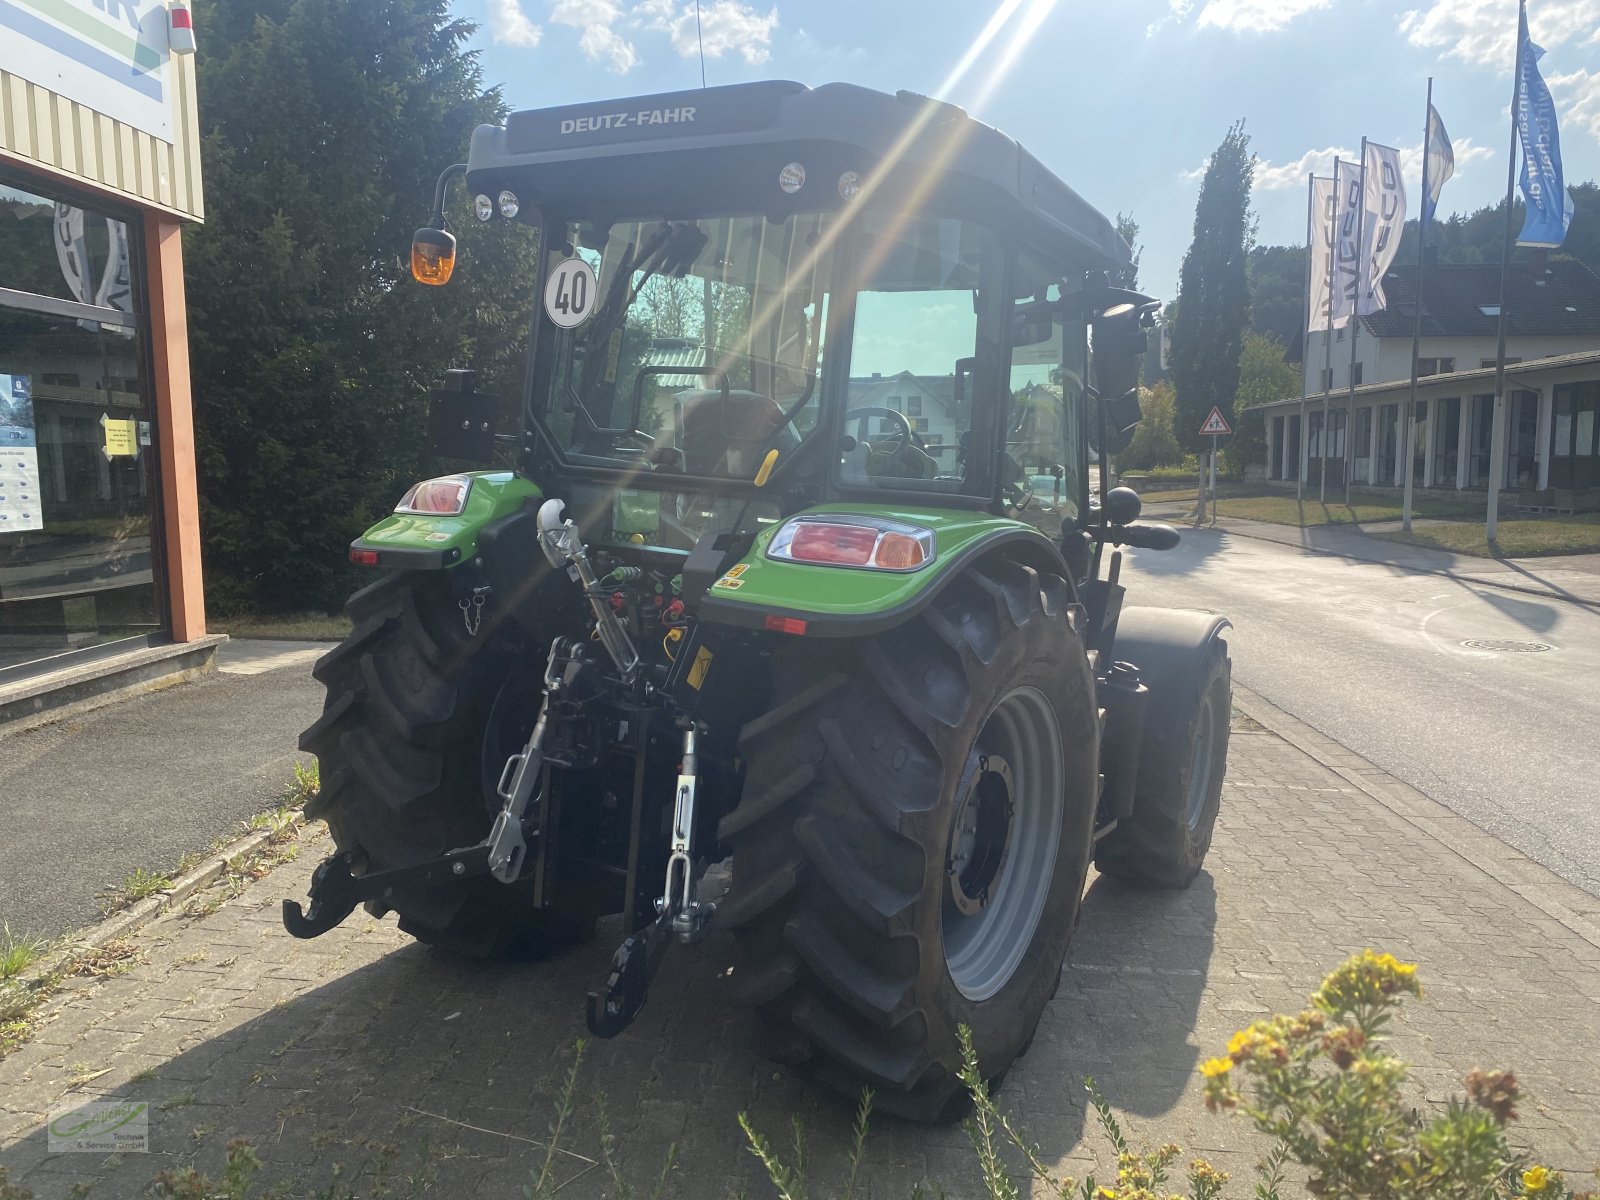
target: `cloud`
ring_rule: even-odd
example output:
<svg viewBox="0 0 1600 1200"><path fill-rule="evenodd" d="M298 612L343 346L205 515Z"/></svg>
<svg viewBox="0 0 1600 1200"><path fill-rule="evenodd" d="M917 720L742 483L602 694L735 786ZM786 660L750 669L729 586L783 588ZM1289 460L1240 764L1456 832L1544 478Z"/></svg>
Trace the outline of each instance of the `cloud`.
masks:
<svg viewBox="0 0 1600 1200"><path fill-rule="evenodd" d="M1353 147L1338 146L1309 150L1293 161L1274 163L1258 157L1255 166L1253 187L1255 191L1274 191L1305 187L1308 174L1332 175L1335 156L1350 164L1358 160L1360 152L1359 145ZM1470 138L1456 137L1452 141L1455 163L1455 176L1460 176L1474 164L1492 159L1495 153L1491 148L1473 143ZM1420 185L1423 147L1420 142L1399 148L1403 175L1409 184ZM1204 175L1206 163L1197 168L1180 172L1180 178L1187 182L1198 182ZM1595 118L1600 121L1600 91L1595 94ZM1600 77L1593 83L1600 87Z"/></svg>
<svg viewBox="0 0 1600 1200"><path fill-rule="evenodd" d="M496 42L519 47L530 48L538 46L543 31L522 11L518 0L487 0L487 12L490 34Z"/></svg>
<svg viewBox="0 0 1600 1200"><path fill-rule="evenodd" d="M604 62L613 73L625 74L639 63L639 56L633 44L612 28L623 15L622 5L615 0L557 0L550 13L551 23L577 29L579 33L579 48L590 62Z"/></svg>
<svg viewBox="0 0 1600 1200"><path fill-rule="evenodd" d="M1241 33L1265 33L1281 31L1303 14L1331 7L1333 0L1206 0L1193 23L1198 27L1211 27ZM1168 24L1187 24L1197 0L1168 0L1168 12L1146 28L1146 35L1153 36Z"/></svg>
<svg viewBox="0 0 1600 1200"><path fill-rule="evenodd" d="M1564 130L1583 129L1593 138L1600 140L1600 75L1581 68L1569 74L1548 76L1547 82L1558 101Z"/></svg>
<svg viewBox="0 0 1600 1200"><path fill-rule="evenodd" d="M1504 0L1434 0L1426 9L1409 11L1402 17L1400 28L1415 47L1440 50L1443 55L1474 64L1490 66L1503 74L1511 74L1514 59L1517 23ZM1531 39L1548 50L1574 40L1584 44L1600 44L1600 0L1543 0L1529 17Z"/></svg>
<svg viewBox="0 0 1600 1200"><path fill-rule="evenodd" d="M751 5L735 0L719 0L701 5L697 30L695 8L692 3L675 6L671 0L646 0L634 9L635 16L645 28L668 34L674 49L683 57L697 57L702 45L707 59L721 58L725 53L736 52L750 65L766 62L770 57L772 34L780 21L776 6L763 15Z"/></svg>
<svg viewBox="0 0 1600 1200"><path fill-rule="evenodd" d="M1195 22L1198 27L1215 27L1239 32L1256 33L1274 32L1285 28L1297 18L1307 13L1331 7L1333 0L1208 0Z"/></svg>

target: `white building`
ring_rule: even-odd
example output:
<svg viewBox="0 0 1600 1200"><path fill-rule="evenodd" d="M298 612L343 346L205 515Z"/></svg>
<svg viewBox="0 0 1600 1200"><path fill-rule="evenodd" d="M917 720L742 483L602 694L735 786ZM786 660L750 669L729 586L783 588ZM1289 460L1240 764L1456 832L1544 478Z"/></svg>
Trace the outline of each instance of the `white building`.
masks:
<svg viewBox="0 0 1600 1200"><path fill-rule="evenodd" d="M1529 264L1513 264L1506 288L1508 321L1504 487L1529 492L1600 486L1597 405L1600 401L1600 278L1577 260L1547 262L1537 257ZM1403 406L1409 400L1412 326L1416 316L1415 269L1399 269L1384 279L1389 307L1345 330L1307 335L1304 358L1307 382L1304 438L1301 434L1301 398L1292 396L1263 406L1268 444L1268 479L1318 481L1325 466L1328 482L1342 486L1347 462L1354 483L1378 486L1403 485ZM1500 288L1499 264L1429 266L1424 274L1415 439L1410 470L1417 486L1462 489L1487 487L1492 441L1494 380Z"/></svg>

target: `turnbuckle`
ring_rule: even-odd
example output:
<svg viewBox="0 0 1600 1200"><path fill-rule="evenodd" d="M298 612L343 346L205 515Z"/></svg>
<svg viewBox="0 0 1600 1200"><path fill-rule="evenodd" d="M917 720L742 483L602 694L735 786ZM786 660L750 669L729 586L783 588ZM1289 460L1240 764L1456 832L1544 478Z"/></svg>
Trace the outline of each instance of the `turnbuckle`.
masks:
<svg viewBox="0 0 1600 1200"><path fill-rule="evenodd" d="M584 664L577 645L571 638L557 637L552 641L544 677L544 689L538 716L527 743L521 752L511 755L503 768L496 790L503 803L487 838L489 870L501 883L512 883L519 877L526 857L527 846L523 830L524 818L543 767L542 743L546 735L552 702L560 692L569 689Z"/></svg>

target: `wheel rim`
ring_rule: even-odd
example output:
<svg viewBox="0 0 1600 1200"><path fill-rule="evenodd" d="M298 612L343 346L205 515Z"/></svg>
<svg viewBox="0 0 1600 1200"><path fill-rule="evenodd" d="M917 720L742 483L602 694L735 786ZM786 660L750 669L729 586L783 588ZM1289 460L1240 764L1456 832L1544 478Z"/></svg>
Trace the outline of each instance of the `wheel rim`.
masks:
<svg viewBox="0 0 1600 1200"><path fill-rule="evenodd" d="M1215 718L1211 696L1203 697L1198 717L1195 741L1191 749L1187 814L1188 828L1192 831L1199 829L1209 800L1212 768Z"/></svg>
<svg viewBox="0 0 1600 1200"><path fill-rule="evenodd" d="M970 1000L982 1001L996 994L1010 981L1025 957L1044 910L1054 876L1063 816L1064 765L1062 739L1056 716L1044 694L1030 686L1008 692L985 722L965 772L947 840L942 928L946 966L957 989Z"/></svg>

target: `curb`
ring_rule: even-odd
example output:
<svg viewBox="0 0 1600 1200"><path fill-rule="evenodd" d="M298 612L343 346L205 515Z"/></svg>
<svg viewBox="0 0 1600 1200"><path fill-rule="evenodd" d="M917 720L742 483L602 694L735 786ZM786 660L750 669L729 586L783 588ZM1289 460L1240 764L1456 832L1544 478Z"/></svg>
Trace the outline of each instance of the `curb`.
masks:
<svg viewBox="0 0 1600 1200"><path fill-rule="evenodd" d="M1449 569L1413 565L1339 551L1271 537L1237 526L1241 522L1248 522L1247 518L1227 518L1229 525L1206 526L1215 531L1281 545L1308 553L1380 565L1417 574L1431 575L1569 603L1600 611L1600 599L1591 599L1552 589L1457 572ZM1184 521L1185 528L1196 528ZM1560 555L1547 556L1559 560ZM1360 530L1359 524L1349 527ZM1405 543L1388 543L1400 546Z"/></svg>
<svg viewBox="0 0 1600 1200"><path fill-rule="evenodd" d="M1587 893L1398 778L1301 721L1236 681L1233 685L1233 703L1244 714L1327 769L1383 807L1513 893L1595 948L1600 949L1600 899Z"/></svg>
<svg viewBox="0 0 1600 1200"><path fill-rule="evenodd" d="M89 927L67 936L61 948L17 976L16 982L31 990L38 990L69 969L85 950L98 948L141 929L223 876L230 860L256 852L269 843L273 835L271 831L262 830L246 834L214 852L202 863L174 881L172 887L155 896L145 898ZM305 818L298 812L289 827L297 830L305 826Z"/></svg>

